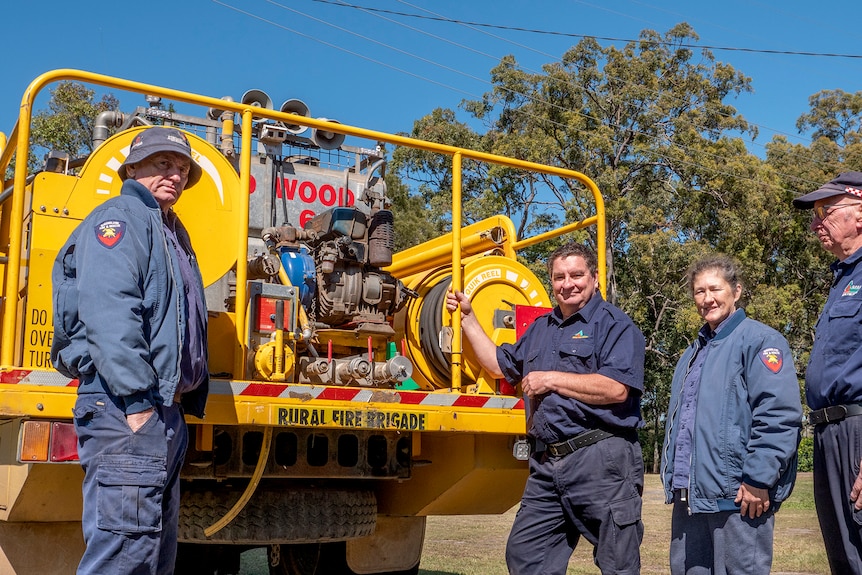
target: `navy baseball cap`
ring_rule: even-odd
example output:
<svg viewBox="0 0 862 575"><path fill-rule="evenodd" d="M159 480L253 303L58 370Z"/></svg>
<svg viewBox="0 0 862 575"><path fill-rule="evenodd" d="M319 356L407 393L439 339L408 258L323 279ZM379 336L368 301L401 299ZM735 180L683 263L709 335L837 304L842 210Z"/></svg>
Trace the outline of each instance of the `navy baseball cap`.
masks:
<svg viewBox="0 0 862 575"><path fill-rule="evenodd" d="M154 154L162 152L174 152L187 157L190 161L190 170L186 187L190 187L199 181L202 174L202 169L193 159L191 153L191 147L187 137L183 132L175 128L157 127L150 127L137 134L130 145L130 151L124 162L117 171L122 181L128 178L126 167L139 162Z"/></svg>
<svg viewBox="0 0 862 575"><path fill-rule="evenodd" d="M813 208L816 201L830 197L842 195L846 194L858 198L862 198L862 172L854 171L839 174L838 176L814 191L792 200L794 207L801 209L809 209Z"/></svg>

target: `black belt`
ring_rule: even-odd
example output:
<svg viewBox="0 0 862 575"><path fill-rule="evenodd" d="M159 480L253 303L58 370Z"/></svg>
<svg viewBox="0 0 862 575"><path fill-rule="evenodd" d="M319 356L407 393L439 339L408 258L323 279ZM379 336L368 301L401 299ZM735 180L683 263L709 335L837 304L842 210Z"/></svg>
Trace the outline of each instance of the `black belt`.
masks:
<svg viewBox="0 0 862 575"><path fill-rule="evenodd" d="M848 417L862 415L862 404L850 404L830 406L819 410L811 411L808 415L808 421L810 425L816 425L833 422L841 421Z"/></svg>
<svg viewBox="0 0 862 575"><path fill-rule="evenodd" d="M546 449L553 457L562 457L570 454L577 450L594 444L604 439L614 436L614 434L603 430L592 430L580 434L565 441L546 445Z"/></svg>

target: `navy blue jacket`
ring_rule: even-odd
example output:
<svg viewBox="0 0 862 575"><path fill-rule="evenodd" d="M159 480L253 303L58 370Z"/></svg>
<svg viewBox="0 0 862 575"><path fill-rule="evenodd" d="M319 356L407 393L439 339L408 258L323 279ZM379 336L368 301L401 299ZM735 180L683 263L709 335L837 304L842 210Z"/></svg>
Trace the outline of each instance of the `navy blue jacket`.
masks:
<svg viewBox="0 0 862 575"><path fill-rule="evenodd" d="M689 507L692 513L710 513L740 509L733 501L742 482L768 490L771 503L776 507L791 494L796 475L796 457L802 422L800 390L788 343L776 330L749 318L741 308L728 318L725 325L709 342L698 391L693 433L689 493ZM662 459L662 479L668 503L672 502L673 468L681 398L685 377L696 350L693 343L679 360L673 377Z"/></svg>
<svg viewBox="0 0 862 575"><path fill-rule="evenodd" d="M862 248L843 260L832 263L834 279L825 305L816 325L815 337L806 374L806 399L809 407L813 410L835 405L862 402L862 264Z"/></svg>
<svg viewBox="0 0 862 575"><path fill-rule="evenodd" d="M54 313L53 366L62 373L79 380L79 393L106 392L121 400L127 414L138 413L158 404L171 404L180 379L180 362L186 323L184 287L180 269L164 234L161 210L149 190L135 180L125 180L119 196L108 200L93 210L79 225L59 252L52 272ZM202 418L208 391L208 375L198 388L183 396L183 406L192 415ZM177 236L188 252L193 254L187 232L177 221ZM204 302L203 285L197 263L193 257L193 266L200 296Z"/></svg>

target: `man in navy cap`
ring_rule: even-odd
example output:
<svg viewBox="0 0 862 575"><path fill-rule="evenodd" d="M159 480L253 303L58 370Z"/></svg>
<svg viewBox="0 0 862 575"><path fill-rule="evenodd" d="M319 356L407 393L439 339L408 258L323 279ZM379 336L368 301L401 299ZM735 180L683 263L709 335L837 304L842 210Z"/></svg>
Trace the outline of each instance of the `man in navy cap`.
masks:
<svg viewBox="0 0 862 575"><path fill-rule="evenodd" d="M54 295L54 336L51 359L59 372L79 380L78 397L74 411L80 461L85 473L83 484L83 531L86 549L78 568L78 574L172 574L176 557L179 508L179 475L189 438L183 412L202 418L208 390L205 299L200 271L187 232L171 209L185 189L201 179L202 169L193 159L187 135L174 128L150 127L137 134L117 175L124 181L119 195L96 207L76 229L57 256L52 276Z"/></svg>
<svg viewBox="0 0 862 575"><path fill-rule="evenodd" d="M838 258L831 266L833 280L826 303L816 326L815 338L806 374L806 399L810 408L809 423L814 426L814 489L815 503L832 573L862 575L862 472L859 465L862 457L862 382L862 248L862 172L845 172L814 191L792 200L797 209L813 209L811 229L817 236L823 248Z"/></svg>

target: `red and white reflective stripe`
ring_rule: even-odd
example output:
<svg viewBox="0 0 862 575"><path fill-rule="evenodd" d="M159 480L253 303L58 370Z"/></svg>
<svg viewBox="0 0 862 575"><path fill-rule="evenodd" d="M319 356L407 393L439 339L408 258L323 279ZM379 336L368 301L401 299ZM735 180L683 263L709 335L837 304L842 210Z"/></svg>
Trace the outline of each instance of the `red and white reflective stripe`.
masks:
<svg viewBox="0 0 862 575"><path fill-rule="evenodd" d="M10 370L0 372L0 384L19 384L38 385L60 387L77 387L79 383L77 379L71 379L55 371Z"/></svg>
<svg viewBox="0 0 862 575"><path fill-rule="evenodd" d="M219 395L231 395L240 399L244 397L268 397L288 399L345 401L363 403L373 402L423 406L510 409L524 409L523 399L509 396L469 395L465 394L416 391L401 391L397 390L315 386L298 384L280 384L222 380L210 380L210 394Z"/></svg>
<svg viewBox="0 0 862 575"><path fill-rule="evenodd" d="M282 384L214 379L210 381L210 395L229 395L237 399L265 397L287 399L342 401L365 403L373 402L434 407L453 407L507 409L524 410L524 403L521 398L506 396L472 395L455 393L336 387L315 386L298 384ZM78 380L68 378L55 371L12 370L0 372L0 384L20 384L62 387L78 387Z"/></svg>

